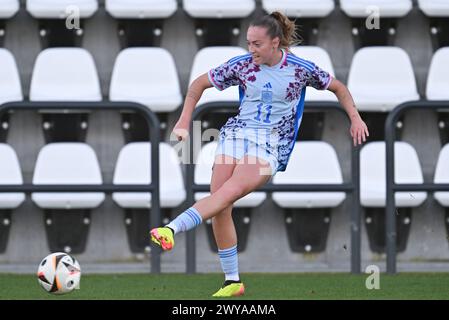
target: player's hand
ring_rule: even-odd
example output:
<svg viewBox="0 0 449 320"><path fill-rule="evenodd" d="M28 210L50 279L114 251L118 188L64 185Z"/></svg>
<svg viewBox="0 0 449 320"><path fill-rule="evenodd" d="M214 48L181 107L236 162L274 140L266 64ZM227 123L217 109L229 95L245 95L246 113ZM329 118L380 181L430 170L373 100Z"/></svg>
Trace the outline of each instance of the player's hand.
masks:
<svg viewBox="0 0 449 320"><path fill-rule="evenodd" d="M174 135L177 141L186 141L189 134L189 131L190 121L186 121L182 119L179 119L174 128L172 131L172 136Z"/></svg>
<svg viewBox="0 0 449 320"><path fill-rule="evenodd" d="M366 138L369 136L369 132L367 126L363 120L361 118L359 114L357 114L351 118L351 124L350 133L353 139L353 142L354 146L360 145L365 142L366 142Z"/></svg>

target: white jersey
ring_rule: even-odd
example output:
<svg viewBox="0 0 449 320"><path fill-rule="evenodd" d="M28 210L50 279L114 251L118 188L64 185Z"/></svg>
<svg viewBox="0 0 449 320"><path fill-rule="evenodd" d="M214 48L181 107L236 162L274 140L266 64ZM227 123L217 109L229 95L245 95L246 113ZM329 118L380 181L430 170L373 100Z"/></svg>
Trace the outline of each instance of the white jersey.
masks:
<svg viewBox="0 0 449 320"><path fill-rule="evenodd" d="M231 86L239 85L240 99L239 115L229 119L220 132L220 140L242 138L248 139L256 143L278 159L279 164L278 171L284 171L295 142L303 111L306 86L311 86L319 90L326 90L332 80L328 72L324 71L311 62L300 58L289 52L284 51L281 61L274 66L258 65L254 63L251 54L234 57L227 62L209 71L209 82L219 90L223 90Z"/></svg>

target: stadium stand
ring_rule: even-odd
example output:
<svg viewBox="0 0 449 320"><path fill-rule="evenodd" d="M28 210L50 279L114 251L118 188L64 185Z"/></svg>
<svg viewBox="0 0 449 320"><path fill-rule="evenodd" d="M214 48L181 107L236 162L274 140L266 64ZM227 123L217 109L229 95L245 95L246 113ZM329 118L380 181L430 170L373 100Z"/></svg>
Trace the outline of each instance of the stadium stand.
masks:
<svg viewBox="0 0 449 320"><path fill-rule="evenodd" d="M156 48L142 47L140 48L128 48L121 51L117 57L114 66L110 84L109 101L129 101L139 103L145 105L158 115L161 122L162 138L167 128L167 119L169 114L177 109L182 104L182 97L175 62L170 52L162 48ZM141 116L135 113L127 112L122 112L122 127L124 131L126 141L149 141L149 132L147 124Z"/></svg>
<svg viewBox="0 0 449 320"><path fill-rule="evenodd" d="M365 225L367 230L370 247L373 252L380 253L385 252L385 219L386 193L386 185L385 142L381 141L369 143L362 147L360 154L360 200L365 212ZM397 234L397 251L401 252L406 249L412 218L412 209L419 206L427 199L427 192L397 192L395 195L396 206ZM395 167L395 183L423 183L423 175L420 162L418 156L414 147L408 143L400 141L396 141L394 146L395 158L394 169Z"/></svg>
<svg viewBox="0 0 449 320"><path fill-rule="evenodd" d="M361 114L370 130L370 141L384 140L384 124L389 111L401 103L408 101L419 100L419 96L413 69L409 56L406 51L398 47L382 46L368 47L360 49L354 54L351 64L349 72L347 85ZM399 125L398 129L402 129L402 120Z"/></svg>
<svg viewBox="0 0 449 320"><path fill-rule="evenodd" d="M144 252L149 252L150 248L148 240L149 221L149 217L151 205L151 193L125 192L116 192L111 196L117 205L125 210L125 222L130 250L135 253ZM172 219L175 215L171 215L171 210L184 202L186 197L186 192L179 160L173 147L166 143L159 143L159 150L160 172L160 198L161 210L163 217ZM134 142L126 145L120 151L115 168L113 182L115 185L126 184L151 184L151 143L147 142Z"/></svg>
<svg viewBox="0 0 449 320"><path fill-rule="evenodd" d="M241 20L251 15L254 11L256 7L255 0L229 0L225 2L220 0L183 0L183 9L194 21L195 32L199 48L210 46L231 45L237 45L238 40L241 32Z"/></svg>
<svg viewBox="0 0 449 320"><path fill-rule="evenodd" d="M163 31L164 20L173 15L177 9L178 4L176 0L135 0L131 1L127 0L105 0L105 9L112 17L118 20L118 34L122 48L141 46L159 46Z"/></svg>
<svg viewBox="0 0 449 320"><path fill-rule="evenodd" d="M3 44L4 38L6 33L5 22L5 20L12 18L18 11L19 9L19 0L0 0L0 48Z"/></svg>
<svg viewBox="0 0 449 320"><path fill-rule="evenodd" d="M237 234L239 240L238 245L239 252L243 252L246 248L250 229L251 215L254 208L259 207L264 202L267 197L266 192L252 192L239 200L235 203L232 214ZM211 142L204 145L201 149L196 162L194 176L194 182L197 184L205 184L209 185L212 177L212 169L215 157L215 153L217 142ZM217 246L213 235L211 218L206 221L206 225L210 247L213 252L217 252ZM195 195L195 202L211 194L207 192L197 192Z"/></svg>
<svg viewBox="0 0 449 320"><path fill-rule="evenodd" d="M419 8L429 20L429 29L431 36L433 46L434 50L442 47L449 46L449 2L442 0L418 0L417 2Z"/></svg>
<svg viewBox="0 0 449 320"><path fill-rule="evenodd" d="M313 46L296 46L291 48L292 53L299 57L313 62L322 69L330 73L335 78L335 74L333 64L327 51L321 47ZM302 140L321 140L324 127L325 112L309 112L306 106L305 111L305 120L301 125L301 134L297 137ZM337 102L338 100L332 92L325 90L317 90L312 87L308 87L306 90L305 102L312 101L318 102L322 101L331 102Z"/></svg>
<svg viewBox="0 0 449 320"><path fill-rule="evenodd" d="M44 219L49 249L53 252L63 252L75 254L84 252L86 246L91 220L91 211L101 205L106 197L102 192L64 192L52 193L38 192L32 194L32 200L38 207L44 210ZM38 185L48 184L57 185L75 185L79 184L92 185L99 185L103 183L102 175L95 151L88 144L76 142L47 143L39 152L33 176L33 184Z"/></svg>
<svg viewBox="0 0 449 320"><path fill-rule="evenodd" d="M102 97L98 75L95 63L92 56L86 49L80 48L49 48L40 52L35 62L33 70L30 88L30 101L80 101L87 102L101 101ZM43 128L46 142L77 141L85 141L86 134L88 126L88 111L79 109L79 112L67 113L62 109L60 112L54 111L42 112Z"/></svg>
<svg viewBox="0 0 449 320"><path fill-rule="evenodd" d="M352 28L352 32L355 48L357 49L361 47L376 45L393 45L395 39L397 24L397 20L407 15L412 8L412 0L341 0L340 5L341 9L347 16L351 18Z"/></svg>
<svg viewBox="0 0 449 320"><path fill-rule="evenodd" d="M339 205L345 200L346 196L344 192L273 192L272 197L274 202L283 209L290 248L293 252L308 253L316 253L325 251L331 216L331 210ZM329 143L322 141L301 141L296 143L290 158L290 162L285 172L278 172L273 179L273 184L339 184L343 183L341 168L335 150Z"/></svg>
<svg viewBox="0 0 449 320"><path fill-rule="evenodd" d="M26 9L30 15L39 21L39 34L41 38L41 42L42 48L69 46L80 46L82 43L82 37L84 32L83 27L83 20L87 19L93 16L98 9L98 4L97 0L26 0Z"/></svg>
<svg viewBox="0 0 449 320"><path fill-rule="evenodd" d="M319 29L319 25L322 19L326 17L334 10L335 6L334 0L323 0L319 1L307 0L262 0L262 8L268 13L275 11L279 11L284 13L290 18L295 20L295 22L301 32L302 44L307 45L312 45L316 44Z"/></svg>
<svg viewBox="0 0 449 320"><path fill-rule="evenodd" d="M2 70L0 74L0 105L8 102L19 101L23 100L22 88L19 73L16 62L14 57L9 50L0 48L0 70ZM1 124L0 131L0 142L5 142L7 138L7 135L9 127L9 123L10 115L7 113L1 116L0 123Z"/></svg>
<svg viewBox="0 0 449 320"><path fill-rule="evenodd" d="M21 205L25 199L25 194L21 193L0 193L0 253L4 253L6 250L9 237L9 232L12 220L12 211ZM18 158L16 153L12 147L4 143L0 143L0 157L1 161L0 170L0 184L14 184L19 185L23 183L22 173Z"/></svg>
<svg viewBox="0 0 449 320"><path fill-rule="evenodd" d="M179 115L179 107L192 78L236 55L246 53L246 28L252 19L269 11L267 1L204 1L191 11L188 1L123 1L120 8L118 2L81 0L81 29L66 29L65 25L67 12L37 8L38 14L32 13L34 1L0 1L0 18L7 33L0 33L0 77L0 104L12 101L102 101L137 101L154 110L159 107L153 94L171 92L167 99L179 98L180 103L155 112L167 114L166 129L171 128ZM291 50L300 57L314 62L347 84L370 130L369 142L384 140L384 120L391 110L402 102L420 99L447 102L447 49L441 44L432 44L432 39L447 40L447 30L433 23L433 18L446 20L445 1L375 1L380 7L380 24L387 34L380 39L373 35L377 48L358 48L366 43L364 17L345 13L347 1L279 1L291 18L316 22L320 35L310 40L316 47L302 45ZM251 210L249 215L235 214L242 253L239 257L242 272L349 271L351 260L347 250L352 240L352 202L343 200L338 204L329 202L327 208L309 207L304 200L301 208L284 208L263 192L250 206L234 208ZM138 223L127 212L150 211L150 198L143 196L135 201L131 198L120 205L115 199L107 197L93 214L92 224L84 225L84 209L71 209L51 217L52 226L42 223L42 214L31 198L23 196L22 204L11 209L1 207L4 212L13 210L11 216L0 216L0 227L10 226L9 235L1 228L0 239L8 239L7 250L0 254L0 271L35 270L36 262L49 253L46 229L60 236L71 233L57 227L73 214L78 230L89 227L85 250L75 255L81 263L100 273L108 270L148 272L147 242L138 236L140 231L131 231ZM121 127L126 112L109 110L89 113L85 110L64 114L63 105L58 113L19 111L1 116L0 140L16 151L24 184L31 184L39 151L47 142L86 142L94 149L101 166L101 176L105 184L113 183L118 164L117 157L125 144L134 139L124 137ZM399 271L447 271L449 256L447 201L442 197L446 192L434 192L435 201L424 201L420 192L400 192L397 196L399 240L404 244L398 260ZM414 145L396 150L399 173L412 180L421 169L423 181L448 181L438 179L447 172L445 156L449 135L447 113L439 110L438 117L427 110L418 109L401 118L398 139ZM323 123L312 118L306 107L296 148L301 153L301 143L329 143L337 154L343 180L348 181L352 174L347 118L326 112ZM361 203L371 226L365 221L360 229L362 265L377 264L382 271L385 262L384 247L384 202L379 198ZM197 272L218 272L219 266L208 224L196 230ZM294 238L286 232L300 218L293 213L287 223L285 210L322 211L315 216L323 249L319 250L319 240ZM180 236L177 241L178 250L162 256L161 272L185 272L186 237ZM370 151L369 143L363 153L374 164L360 168L376 177L363 178L369 188L383 187L385 176L374 165L381 166L385 158L380 151ZM173 72L168 70L163 59L136 58L138 50L128 56L123 73L117 72L120 57L132 52L124 49L159 49L170 52ZM203 95L200 105L209 103L238 104L238 88L233 88L220 92L212 88ZM306 102L336 101L331 94L307 88ZM203 120L203 130L219 127L226 119L217 113ZM164 218L173 218L176 203L161 196ZM194 174L206 176L195 181L209 183L211 166L200 164ZM129 21L144 25L155 22L143 40L144 29L127 29L124 23ZM66 0L40 1L50 9L65 7ZM62 252L67 245L73 254L76 246L60 242L54 234L51 240ZM61 53L46 58L45 66L38 67L40 56L48 55L48 46ZM385 3L392 8L394 17L384 17L382 8ZM312 140L307 136L308 126L321 132ZM161 183L167 186L172 176L161 172ZM212 155L213 145L205 144L200 151ZM292 250L291 243L301 241L301 252ZM290 178L304 172L298 170L285 173ZM418 154L420 163L402 149ZM364 15L368 2L359 1ZM374 198L378 193L370 190L366 199ZM70 179L63 179L61 188L72 183ZM165 83L166 77L178 78L171 84ZM0 173L6 156L0 154ZM124 171L133 171L133 165L124 165ZM323 7L315 13L308 5ZM317 155L314 162L330 160ZM290 8L301 3L300 13ZM144 46L135 47L140 40L149 42ZM41 122L47 129L42 136L40 131ZM148 144L147 136L135 140ZM129 232L137 234L126 243ZM299 226L292 235L303 234ZM213 9L214 5L224 7L223 11ZM169 165L168 160L161 160L162 166ZM170 142L166 134L161 142ZM173 196L183 196L181 190ZM353 38L351 30L359 34Z"/></svg>
<svg viewBox="0 0 449 320"><path fill-rule="evenodd" d="M442 149L439 154L436 166L434 177L434 183L449 183L449 144L446 144ZM449 192L434 192L434 198L441 206L445 208L445 223L447 234L447 239L449 239Z"/></svg>
<svg viewBox="0 0 449 320"><path fill-rule="evenodd" d="M247 51L240 47L228 46L212 46L214 47L201 48L196 54L194 58L190 74L189 85L199 76L207 72L211 69L218 66L234 57L247 54ZM230 102L235 104L237 109L239 102L239 88L235 86L222 91L219 91L215 88L206 89L197 105L199 106L211 103ZM213 128L214 129L219 129L224 124L231 114L226 112L210 112L201 119L203 129Z"/></svg>
<svg viewBox="0 0 449 320"><path fill-rule="evenodd" d="M449 71L449 47L445 47L439 49L433 54L429 69L426 85L426 98L430 101L440 101L449 100L449 91L447 90L449 83L447 75ZM449 116L448 112L438 112L438 124L440 131L440 137L442 145L445 145L449 140Z"/></svg>

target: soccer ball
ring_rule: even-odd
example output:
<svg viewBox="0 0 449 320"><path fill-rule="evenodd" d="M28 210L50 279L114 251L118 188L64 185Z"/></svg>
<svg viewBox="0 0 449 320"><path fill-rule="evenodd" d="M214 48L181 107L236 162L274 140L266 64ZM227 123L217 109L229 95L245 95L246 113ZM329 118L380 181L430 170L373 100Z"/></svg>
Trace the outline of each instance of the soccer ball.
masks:
<svg viewBox="0 0 449 320"><path fill-rule="evenodd" d="M38 281L44 290L52 294L65 294L79 288L81 273L81 269L77 260L68 254L61 252L57 252L49 255L44 258L39 265L37 273Z"/></svg>

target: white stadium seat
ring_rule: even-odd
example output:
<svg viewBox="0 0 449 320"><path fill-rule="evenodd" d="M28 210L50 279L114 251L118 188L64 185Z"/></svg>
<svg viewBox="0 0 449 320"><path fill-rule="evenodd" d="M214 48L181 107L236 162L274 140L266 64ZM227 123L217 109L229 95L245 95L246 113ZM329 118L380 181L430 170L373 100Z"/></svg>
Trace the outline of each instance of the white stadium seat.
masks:
<svg viewBox="0 0 449 320"><path fill-rule="evenodd" d="M202 147L197 160L195 168L194 176L194 180L196 184L205 184L209 185L211 181L212 173L212 167L214 162L215 156L215 151L217 146L217 142L211 142L206 144ZM256 207L262 204L262 203L266 198L266 192L253 192L238 200L233 206L237 208ZM210 192L196 192L195 195L195 201L202 199L210 195Z"/></svg>
<svg viewBox="0 0 449 320"><path fill-rule="evenodd" d="M335 77L334 68L329 55L327 51L322 48L315 46L295 46L291 48L291 52L297 56L304 59L309 60L313 62L319 67L324 70L330 73L331 76ZM312 87L307 87L306 92L305 101L330 101L337 102L338 100L335 95L331 92L327 90L317 90Z"/></svg>
<svg viewBox="0 0 449 320"><path fill-rule="evenodd" d="M115 169L113 180L114 185L127 184L137 184L148 185L151 181L151 143L147 142L133 142L124 146L120 152ZM174 149L167 143L159 143L160 185L160 204L162 208L171 208L179 206L186 199L186 193L179 159ZM151 208L151 201L152 197L151 193L139 192L114 192L112 198L121 208Z"/></svg>
<svg viewBox="0 0 449 320"><path fill-rule="evenodd" d="M367 143L360 151L360 197L362 206L367 207L386 207L386 152L385 141ZM416 150L409 144L401 141L397 141L394 148L395 156L394 171L395 175L394 179L396 184L418 184L423 183L423 174ZM396 192L395 197L395 203L396 207L416 207L422 204L427 197L427 192Z"/></svg>
<svg viewBox="0 0 449 320"><path fill-rule="evenodd" d="M8 102L19 101L23 100L23 97L21 85L20 78L16 62L13 55L6 49L0 48L0 105Z"/></svg>
<svg viewBox="0 0 449 320"><path fill-rule="evenodd" d="M16 153L9 145L0 142L0 157L1 161L0 170L0 184L21 185L23 182L22 174L19 162ZM25 195L22 193L5 193L1 192L0 195L0 209L14 209L21 205L25 199Z"/></svg>
<svg viewBox="0 0 449 320"><path fill-rule="evenodd" d="M0 0L0 19L8 19L14 16L18 11L20 6L19 4L19 0Z"/></svg>
<svg viewBox="0 0 449 320"><path fill-rule="evenodd" d="M398 47L383 46L362 48L355 53L350 67L348 79L348 87L360 111L375 111L388 112L398 105L406 101L419 100L419 96L413 69L409 56L404 50Z"/></svg>
<svg viewBox="0 0 449 320"><path fill-rule="evenodd" d="M438 159L435 171L434 179L434 183L445 183L445 184L449 183L449 144L446 144L441 150ZM441 205L445 207L449 207L449 192L435 192L434 197L439 203Z"/></svg>
<svg viewBox="0 0 449 320"><path fill-rule="evenodd" d="M213 47L207 47L199 50L195 56L190 74L189 85L199 76L218 66L236 56L248 54L248 52L244 49L240 47L230 46L217 46ZM198 103L198 106L206 103L224 101L232 101L239 102L239 95L238 86L233 86L224 90L220 91L215 88L209 88L204 91L202 96Z"/></svg>
<svg viewBox="0 0 449 320"><path fill-rule="evenodd" d="M314 17L325 17L329 15L334 9L335 5L334 0L322 0L318 1L314 0L262 0L262 6L265 11L270 13L274 11L279 11L284 13L289 17L299 17L303 18Z"/></svg>
<svg viewBox="0 0 449 320"><path fill-rule="evenodd" d="M418 6L419 8L426 16L431 17L448 17L449 15L449 1L445 0L418 0Z"/></svg>
<svg viewBox="0 0 449 320"><path fill-rule="evenodd" d="M155 112L168 112L173 111L179 107L182 102L182 98L178 76L175 63L173 57L166 49L160 48L128 48L120 52L116 59L113 70L110 87L109 97L110 101L130 101L140 103L146 106Z"/></svg>
<svg viewBox="0 0 449 320"><path fill-rule="evenodd" d="M229 0L225 1L219 0L183 0L183 8L191 17L198 18L244 18L249 16L255 9L256 5L254 0Z"/></svg>
<svg viewBox="0 0 449 320"><path fill-rule="evenodd" d="M84 143L70 142L64 143L53 143L45 145L40 151L37 159L33 177L33 184L38 185L44 184L63 185L102 185L102 178L100 168L95 152L90 146ZM67 192L45 193L38 192L32 194L32 199L40 208L47 209L92 209L97 207L103 202L105 197L104 193L98 192Z"/></svg>
<svg viewBox="0 0 449 320"><path fill-rule="evenodd" d="M377 7L379 10L379 14L381 18L397 17L397 18L406 16L410 11L413 5L411 0L340 0L340 6L342 11L350 17L355 18L361 18L369 16L372 12L372 8Z"/></svg>
<svg viewBox="0 0 449 320"><path fill-rule="evenodd" d="M167 18L174 14L177 9L177 4L176 0L105 0L105 7L107 12L112 16L119 19L127 18L134 19L163 18Z"/></svg>
<svg viewBox="0 0 449 320"><path fill-rule="evenodd" d="M343 180L340 165L334 148L326 142L322 141L302 141L296 143L289 160L289 164L285 172L278 172L273 179L273 184L277 185L284 184L342 184ZM273 192L273 201L279 206L283 208L327 208L336 207L342 203L346 197L345 192Z"/></svg>
<svg viewBox="0 0 449 320"><path fill-rule="evenodd" d="M70 15L74 14L79 12L80 18L89 18L97 11L98 7L98 0L26 0L26 9L34 18L55 19L63 19ZM71 9L77 8L76 12Z"/></svg>
<svg viewBox="0 0 449 320"><path fill-rule="evenodd" d="M50 48L42 51L38 56L35 63L32 76L30 88L30 101L101 101L102 97L99 79L95 63L92 56L87 50L80 48Z"/></svg>
<svg viewBox="0 0 449 320"><path fill-rule="evenodd" d="M426 98L429 100L449 100L449 80L448 76L449 72L449 47L445 47L437 50L434 54L432 58L428 73L426 88Z"/></svg>

